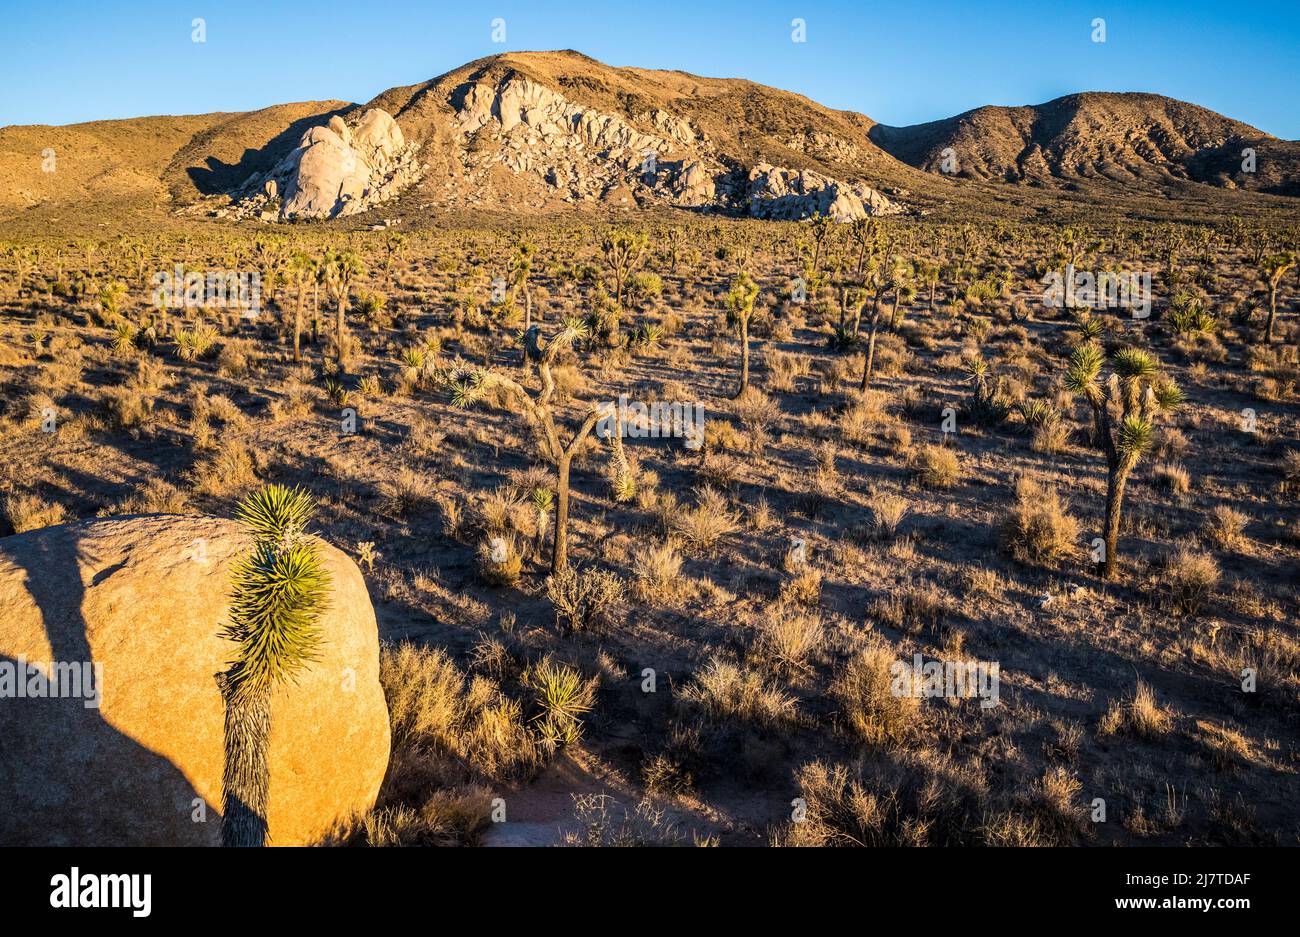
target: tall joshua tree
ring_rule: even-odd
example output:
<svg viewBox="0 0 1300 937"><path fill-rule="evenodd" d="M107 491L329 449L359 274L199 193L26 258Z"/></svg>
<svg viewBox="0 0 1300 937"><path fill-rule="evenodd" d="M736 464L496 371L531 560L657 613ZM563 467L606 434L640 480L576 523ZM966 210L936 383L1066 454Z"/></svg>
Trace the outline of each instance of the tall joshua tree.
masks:
<svg viewBox="0 0 1300 937"><path fill-rule="evenodd" d="M735 278L727 298L728 318L737 329L741 345L740 380L735 396L740 397L749 386L749 368L750 360L749 337L749 328L759 287L747 273L742 273Z"/></svg>
<svg viewBox="0 0 1300 937"><path fill-rule="evenodd" d="M648 244L648 236L644 231L634 232L622 229L613 229L603 237L601 246L602 254L614 280L617 309L604 339L612 346L619 343L619 323L618 318L622 311L625 287L630 276L640 263Z"/></svg>
<svg viewBox="0 0 1300 937"><path fill-rule="evenodd" d="M296 293L292 333L293 337L293 362L301 362L301 337L305 296L308 285L314 282L316 277L316 262L303 251L297 251L290 257L286 269L287 280L294 286Z"/></svg>
<svg viewBox="0 0 1300 937"><path fill-rule="evenodd" d="M330 582L314 541L305 532L314 504L307 492L272 484L242 501L236 515L253 538L252 548L231 570L230 622L221 635L237 643L237 653L228 670L216 676L225 702L222 828L222 846L262 846L267 844L267 822L270 791L268 754L271 731L271 697L276 688L293 679L316 658L321 639L318 620L327 606Z"/></svg>
<svg viewBox="0 0 1300 937"><path fill-rule="evenodd" d="M1173 381L1160 377L1158 362L1150 352L1136 348L1124 348L1110 356L1111 373L1104 381L1100 376L1106 358L1100 346L1088 340L1073 350L1066 374L1066 386L1085 398L1092 409L1094 421L1093 435L1107 463L1107 484L1102 571L1103 578L1113 577L1117 556L1117 545L1125 487L1131 473L1151 444L1154 420L1160 414L1174 411L1182 404L1182 392Z"/></svg>
<svg viewBox="0 0 1300 937"><path fill-rule="evenodd" d="M600 419L608 414L608 405L590 407L567 443L563 443L551 403L555 388L552 367L559 353L576 341L589 337L590 331L586 324L576 319L569 319L549 341L544 340L537 325L531 326L524 338L524 353L527 360L536 365L541 379L541 389L534 398L520 383L493 370L479 367L459 367L451 369L442 376L441 381L450 393L454 405L467 407L482 399L492 388L504 389L518 401L534 431L535 440L541 455L557 467L556 507L551 570L555 574L567 568L567 542L570 490L570 472L572 460Z"/></svg>
<svg viewBox="0 0 1300 937"><path fill-rule="evenodd" d="M344 373L346 358L345 348L346 330L346 316L348 309L351 284L355 278L365 273L365 266L361 259L352 251L336 252L327 249L323 262L326 286L329 294L336 302L336 357L339 374Z"/></svg>
<svg viewBox="0 0 1300 937"><path fill-rule="evenodd" d="M530 242L521 238L516 243L509 267L509 283L511 290L511 301L515 302L519 293L523 293L525 310L524 331L526 334L532 323L532 299L529 281L532 271L533 258L535 254L535 246Z"/></svg>
<svg viewBox="0 0 1300 937"><path fill-rule="evenodd" d="M1267 280L1269 291L1269 313L1265 333L1265 341L1269 344L1273 343L1277 303L1277 293L1282 280L1288 271L1297 264L1297 256L1288 252L1284 252L1267 258L1262 261L1261 268Z"/></svg>

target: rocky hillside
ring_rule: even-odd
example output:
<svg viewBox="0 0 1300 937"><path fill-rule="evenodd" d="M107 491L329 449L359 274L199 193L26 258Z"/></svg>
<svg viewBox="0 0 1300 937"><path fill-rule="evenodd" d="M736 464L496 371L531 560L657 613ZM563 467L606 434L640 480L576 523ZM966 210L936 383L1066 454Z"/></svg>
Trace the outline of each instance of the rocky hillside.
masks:
<svg viewBox="0 0 1300 937"><path fill-rule="evenodd" d="M1270 196L1300 194L1300 143L1286 142L1193 105L1145 94L1078 94L1034 107L984 107L951 119L902 128L878 125L865 115L829 109L798 95L742 80L703 78L681 72L609 67L574 51L504 54L480 59L422 84L390 89L361 106L334 101L287 104L247 113L147 118L56 127L0 127L0 219L38 226L71 217L153 225L172 215L277 221L354 216L371 223L388 217L418 220L438 212L543 214L662 208L793 220L823 214L845 219L872 214L1048 214L1095 210L1097 194L1143 203L1150 213L1289 210L1289 200ZM1257 172L1242 173L1240 152L1249 145L1257 152ZM941 171L949 147L958 172ZM54 172L41 155L51 150L58 156Z"/></svg>
<svg viewBox="0 0 1300 937"><path fill-rule="evenodd" d="M1229 188L1238 187L1280 194L1300 194L1300 143L1279 140L1254 128L1195 105L1152 94L1085 93L1067 96L1033 107L982 107L952 118L906 127L874 126L869 137L883 149L907 164L934 173L951 172L964 178L1035 184L1074 184L1081 180L1144 187L1162 186L1178 181L1196 181ZM1243 152L1247 147L1256 151L1255 172L1242 171Z"/></svg>

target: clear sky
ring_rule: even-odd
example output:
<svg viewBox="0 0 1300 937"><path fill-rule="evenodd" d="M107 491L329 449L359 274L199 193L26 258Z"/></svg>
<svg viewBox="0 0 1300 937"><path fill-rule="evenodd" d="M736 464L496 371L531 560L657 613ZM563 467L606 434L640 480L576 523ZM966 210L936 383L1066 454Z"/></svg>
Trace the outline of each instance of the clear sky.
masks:
<svg viewBox="0 0 1300 937"><path fill-rule="evenodd" d="M573 48L610 64L670 68L716 77L741 77L801 93L830 107L856 110L887 124L909 124L953 115L983 104L1030 104L1082 90L1154 92L1193 102L1287 139L1300 139L1300 4L1299 0L1090 2L815 2L811 0L609 0L602 2L383 0L188 0L177 2L0 0L0 123L65 123L106 118L244 110L290 101L332 99L365 102L388 87L424 81L477 57L503 51ZM792 19L806 22L806 43L791 42ZM205 19L206 42L192 42L194 18ZM1105 19L1106 42L1092 42L1094 18ZM493 43L491 21L505 20L505 43Z"/></svg>

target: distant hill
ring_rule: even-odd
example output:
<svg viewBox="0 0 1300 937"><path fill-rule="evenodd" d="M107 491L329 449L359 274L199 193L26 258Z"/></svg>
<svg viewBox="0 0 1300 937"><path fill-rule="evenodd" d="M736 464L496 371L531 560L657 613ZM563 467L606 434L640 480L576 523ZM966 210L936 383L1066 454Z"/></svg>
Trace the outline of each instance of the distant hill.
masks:
<svg viewBox="0 0 1300 937"><path fill-rule="evenodd" d="M363 105L329 100L279 105L251 112L106 121L64 126L0 127L0 221L70 215L145 222L177 213L220 214L295 150L305 131L338 116L354 125L370 107L388 111L417 150L422 171L383 212L405 218L446 211L538 214L663 208L795 218L823 212L848 217L862 213L950 214L1090 212L1100 200L1146 200L1148 214L1193 205L1197 211L1290 210L1289 197L1300 196L1300 143L1284 141L1198 106L1151 94L1082 93L1029 107L983 107L948 119L907 127L888 127L855 112L831 110L799 95L738 79L704 78L682 72L610 67L574 51L503 54L480 59L421 84L390 89ZM1242 149L1256 150L1257 172L1241 173ZM955 155L958 173L942 172L946 149ZM47 151L55 151L55 172L43 171Z"/></svg>

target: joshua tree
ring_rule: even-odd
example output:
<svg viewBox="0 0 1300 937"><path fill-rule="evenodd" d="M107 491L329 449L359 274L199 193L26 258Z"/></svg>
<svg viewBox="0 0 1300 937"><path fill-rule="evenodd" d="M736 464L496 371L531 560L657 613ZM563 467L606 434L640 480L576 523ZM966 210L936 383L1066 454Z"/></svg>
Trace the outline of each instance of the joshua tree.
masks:
<svg viewBox="0 0 1300 937"><path fill-rule="evenodd" d="M555 387L551 369L559 352L591 334L586 324L571 318L548 342L542 339L539 326L532 325L524 337L524 353L527 360L538 367L542 385L536 397L515 381L495 371L479 367L455 367L441 376L441 381L447 388L455 405L466 408L481 399L493 388L504 389L518 401L533 429L538 448L542 456L557 467L556 510L551 568L553 574L567 569L567 541L570 489L570 472L572 460L600 419L608 413L608 405L593 406L589 409L567 443L562 443L551 402Z"/></svg>
<svg viewBox="0 0 1300 937"><path fill-rule="evenodd" d="M814 245L814 251L812 261L812 268L815 273L819 271L822 253L834 228L835 223L834 219L827 215L820 215L811 220L811 235Z"/></svg>
<svg viewBox="0 0 1300 937"><path fill-rule="evenodd" d="M854 219L850 224L850 235L857 247L855 273L858 277L862 275L864 263L868 252L875 250L875 245L880 235L880 227L877 219L868 217Z"/></svg>
<svg viewBox="0 0 1300 937"><path fill-rule="evenodd" d="M326 286L330 295L336 302L336 355L338 371L341 375L345 370L345 360L346 318L351 284L354 278L364 274L365 270L364 264L356 254L350 251L338 253L328 249L322 262Z"/></svg>
<svg viewBox="0 0 1300 937"><path fill-rule="evenodd" d="M906 296L909 300L914 293L911 283L913 279L914 273L911 263L899 256L893 256L888 272L888 286L892 294L892 302L889 328L891 332L897 330L899 301L901 297Z"/></svg>
<svg viewBox="0 0 1300 937"><path fill-rule="evenodd" d="M1269 289L1269 313L1265 333L1265 341L1269 344L1273 343L1275 321L1277 305L1277 293L1282 280L1288 271L1297 264L1297 257L1293 254L1286 252L1266 258L1261 264L1261 268L1267 280Z"/></svg>
<svg viewBox="0 0 1300 937"><path fill-rule="evenodd" d="M741 273L734 281L727 298L729 320L738 330L741 346L740 381L735 397L741 396L749 386L749 364L750 360L749 337L749 328L758 291L757 285L747 273Z"/></svg>
<svg viewBox="0 0 1300 937"><path fill-rule="evenodd" d="M385 241L384 248L385 252L383 265L385 280L385 292L391 292L392 269L395 262L400 256L404 245L405 238L401 233L394 231L389 234Z"/></svg>
<svg viewBox="0 0 1300 937"><path fill-rule="evenodd" d="M1066 386L1085 398L1091 407L1094 420L1093 435L1107 462L1107 492L1105 513L1103 578L1112 578L1116 563L1117 545L1125 487L1130 474L1150 445L1156 416L1176 409L1182 402L1182 393L1174 382L1159 376L1157 359L1150 352L1132 347L1119 350L1111 356L1111 374L1104 382L1100 376L1105 357L1101 347L1092 340L1074 348L1066 374Z"/></svg>
<svg viewBox="0 0 1300 937"><path fill-rule="evenodd" d="M917 277L920 284L928 289L928 312L933 316L935 303L935 293L941 277L941 269L938 264L923 260L917 267Z"/></svg>
<svg viewBox="0 0 1300 937"><path fill-rule="evenodd" d="M601 247L602 253L614 279L615 291L615 302L622 311L625 285L630 275L640 263L648 243L648 236L644 231L634 232L622 229L613 229L604 236ZM618 334L618 321L614 320L612 333L609 337L611 344L617 344Z"/></svg>
<svg viewBox="0 0 1300 937"><path fill-rule="evenodd" d="M516 244L509 268L509 284L511 288L511 302L515 303L519 292L523 293L525 310L524 328L525 334L532 325L532 301L529 283L535 251L535 246L530 242L521 238Z"/></svg>
<svg viewBox="0 0 1300 937"><path fill-rule="evenodd" d="M300 347L305 294L307 285L316 281L316 262L304 252L298 251L290 257L287 267L287 279L296 287L296 294L293 324L293 359L295 363L302 361Z"/></svg>
<svg viewBox="0 0 1300 937"><path fill-rule="evenodd" d="M237 643L238 651L228 670L217 676L225 704L222 830L222 846L262 846L266 844L269 789L268 751L271 733L271 697L275 688L292 679L315 658L321 639L318 622L327 604L330 582L314 541L304 532L314 505L307 492L272 484L240 503L236 516L255 540L250 552L232 567L230 622L221 635Z"/></svg>

